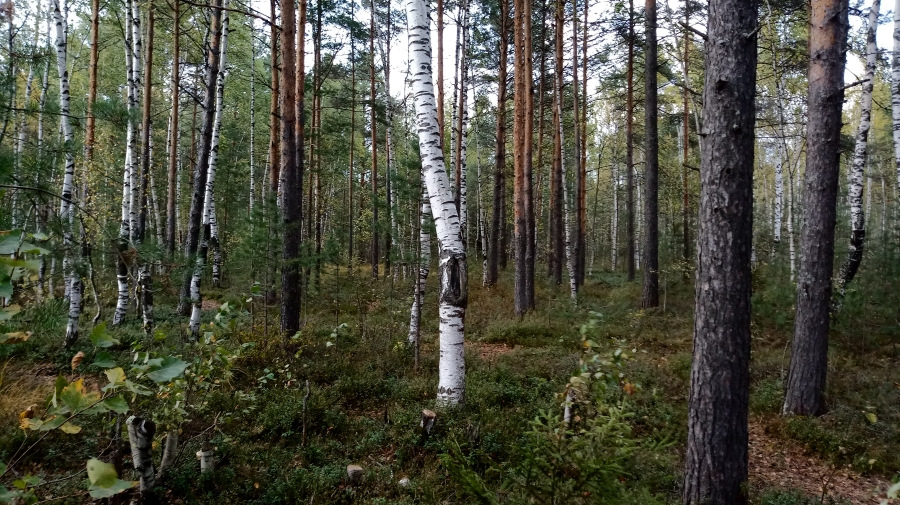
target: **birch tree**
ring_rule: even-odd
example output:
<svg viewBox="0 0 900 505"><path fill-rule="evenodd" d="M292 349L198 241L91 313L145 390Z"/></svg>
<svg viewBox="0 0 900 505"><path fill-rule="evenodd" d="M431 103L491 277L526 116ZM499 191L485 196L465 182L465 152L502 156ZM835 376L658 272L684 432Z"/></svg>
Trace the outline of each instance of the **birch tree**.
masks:
<svg viewBox="0 0 900 505"><path fill-rule="evenodd" d="M896 184L896 194L900 197L900 0L896 0L895 3L893 23L893 48L891 60L891 95L893 127L893 143L895 158ZM898 199L897 204L900 209L900 199Z"/></svg>
<svg viewBox="0 0 900 505"><path fill-rule="evenodd" d="M880 0L873 0L868 17L866 37L866 67L860 100L860 120L856 134L854 154L850 172L848 198L850 209L851 235L848 254L841 268L838 283L838 293L843 295L847 285L852 281L858 270L862 260L866 231L863 203L863 182L868 153L868 138L871 125L872 101L877 55L876 37Z"/></svg>
<svg viewBox="0 0 900 505"><path fill-rule="evenodd" d="M414 348L416 357L416 364L418 364L418 359L421 316L427 281L430 269L431 253L431 240L427 220L432 218L431 204L428 196L424 172L422 178L421 201L419 216L419 263L414 290L413 304L411 310L408 343Z"/></svg>
<svg viewBox="0 0 900 505"><path fill-rule="evenodd" d="M76 264L75 243L73 235L75 203L74 179L75 163L73 148L74 138L69 115L70 111L69 80L67 66L67 24L60 6L59 0L53 0L53 13L56 30L56 57L59 86L60 125L65 145L65 164L61 194L59 214L63 227L63 240L65 251L63 270L69 294L69 307L65 341L67 347L71 346L78 338L82 302L83 284Z"/></svg>
<svg viewBox="0 0 900 505"><path fill-rule="evenodd" d="M207 167L209 163L215 112L216 95L222 32L220 24L223 0L215 0L211 7L209 48L207 52L206 74L204 78L205 90L203 105L204 112L200 143L195 162L190 209L188 219L188 228L184 245L184 255L189 264L194 260L198 252L206 191ZM192 284L195 269L187 267L181 290L178 312L185 316L190 314L193 301Z"/></svg>
<svg viewBox="0 0 900 505"><path fill-rule="evenodd" d="M165 249L169 259L174 256L177 226L177 215L178 201L176 193L179 180L179 118L180 96L180 26L181 22L180 11L180 0L173 0L173 37L172 70L170 92L172 96L172 106L170 120L169 134L167 139L168 151L168 166L167 189Z"/></svg>
<svg viewBox="0 0 900 505"><path fill-rule="evenodd" d="M467 300L467 264L458 215L452 196L451 186L445 170L439 130L431 68L431 47L428 11L424 0L408 0L406 6L409 28L409 43L411 63L411 83L415 100L416 120L423 175L428 193L440 251L439 265L440 273L439 311L440 355L437 400L439 405L453 406L463 402L465 393L464 322Z"/></svg>

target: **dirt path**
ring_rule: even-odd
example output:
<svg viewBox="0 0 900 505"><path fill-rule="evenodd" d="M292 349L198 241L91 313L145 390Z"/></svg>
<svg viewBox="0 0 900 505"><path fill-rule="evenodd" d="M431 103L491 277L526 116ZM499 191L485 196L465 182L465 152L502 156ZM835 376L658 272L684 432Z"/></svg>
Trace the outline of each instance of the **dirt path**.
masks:
<svg viewBox="0 0 900 505"><path fill-rule="evenodd" d="M855 505L879 505L889 484L887 480L874 477L868 477L846 468L834 468L830 463L809 455L800 444L771 436L765 432L764 420L751 418L749 430L749 463L750 481L757 487L769 487L800 490L811 497L827 497L848 500ZM891 500L887 503L898 504L899 500Z"/></svg>

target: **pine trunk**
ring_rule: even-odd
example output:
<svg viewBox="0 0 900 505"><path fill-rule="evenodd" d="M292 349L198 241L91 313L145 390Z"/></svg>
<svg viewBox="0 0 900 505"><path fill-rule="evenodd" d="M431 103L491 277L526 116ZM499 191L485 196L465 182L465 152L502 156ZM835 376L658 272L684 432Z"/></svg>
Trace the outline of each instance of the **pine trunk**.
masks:
<svg viewBox="0 0 900 505"><path fill-rule="evenodd" d="M532 204L532 149L533 115L531 56L531 1L516 0L514 4L515 89L514 96L514 120L513 125L515 178L514 183L514 241L516 261L514 295L515 313L520 316L534 308L534 220Z"/></svg>
<svg viewBox="0 0 900 505"><path fill-rule="evenodd" d="M498 20L500 37L498 80L498 91L495 160L493 198L493 208L491 224L491 242L488 258L488 285L496 285L498 277L498 269L501 258L505 253L505 244L502 240L505 225L504 212L504 196L506 192L505 176L506 154L506 114L508 50L508 36L509 0L500 0L500 15Z"/></svg>
<svg viewBox="0 0 900 505"><path fill-rule="evenodd" d="M299 20L295 27L295 12L293 4L283 4L281 42L282 65L281 84L281 172L284 176L282 225L284 232L281 315L281 333L284 338L292 338L300 328L301 286L301 272L299 262L301 246L302 215L303 137L302 129L304 104L303 86L297 84L304 82L304 50L306 11L306 0L300 0L298 4ZM299 43L295 50L295 41Z"/></svg>
<svg viewBox="0 0 900 505"><path fill-rule="evenodd" d="M626 72L626 158L625 162L626 176L626 241L627 245L626 260L627 279L631 281L635 279L635 221L633 143L634 143L633 123L634 101L633 97L634 49L635 40L634 25L634 15L633 0L629 0L628 58Z"/></svg>
<svg viewBox="0 0 900 505"><path fill-rule="evenodd" d="M731 505L747 503L751 272L753 202L751 182L754 164L757 4L755 0L711 0L709 10L706 78L704 86L703 124L707 135L701 147L701 182L699 248L695 292L694 346L689 403L688 431L683 500L684 505Z"/></svg>
<svg viewBox="0 0 900 505"><path fill-rule="evenodd" d="M815 415L824 413L826 408L824 398L827 367L828 341L834 257L836 209L837 204L844 84L843 80L849 27L848 18L849 0L828 0L814 3L811 14L807 138L807 149L802 210L803 215L800 244L801 258L798 276L795 324L790 366L783 409L784 414Z"/></svg>
<svg viewBox="0 0 900 505"><path fill-rule="evenodd" d="M657 52L656 33L657 25L656 0L646 0L645 11L646 32L645 97L645 143L644 240L644 255L645 260L642 299L642 308L659 307L659 258L658 203L659 181L657 75Z"/></svg>
<svg viewBox="0 0 900 505"><path fill-rule="evenodd" d="M180 0L174 0L173 25L174 25L173 42L171 87L170 91L172 95L172 106L168 142L168 164L165 248L168 258L174 258L177 226L177 214L176 209L178 205L176 190L179 178L179 141L180 73Z"/></svg>

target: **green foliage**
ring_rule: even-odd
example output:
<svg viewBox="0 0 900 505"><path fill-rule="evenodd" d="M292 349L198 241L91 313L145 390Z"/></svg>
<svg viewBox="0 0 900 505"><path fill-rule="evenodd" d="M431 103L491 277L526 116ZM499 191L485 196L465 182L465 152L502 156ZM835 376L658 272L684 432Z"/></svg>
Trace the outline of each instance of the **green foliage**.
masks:
<svg viewBox="0 0 900 505"><path fill-rule="evenodd" d="M134 487L139 483L136 481L126 481L118 479L114 464L102 462L94 457L87 462L87 473L90 485L89 490L91 497L95 499L106 498L110 497Z"/></svg>

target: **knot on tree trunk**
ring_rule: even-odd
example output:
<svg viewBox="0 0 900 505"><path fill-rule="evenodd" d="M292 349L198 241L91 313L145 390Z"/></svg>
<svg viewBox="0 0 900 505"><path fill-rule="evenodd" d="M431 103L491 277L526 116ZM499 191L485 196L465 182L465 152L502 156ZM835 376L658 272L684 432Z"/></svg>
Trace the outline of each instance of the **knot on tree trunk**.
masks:
<svg viewBox="0 0 900 505"><path fill-rule="evenodd" d="M467 303L467 269L466 254L461 251L455 251L443 250L441 253L440 264L441 284L440 301L458 307L466 307Z"/></svg>

